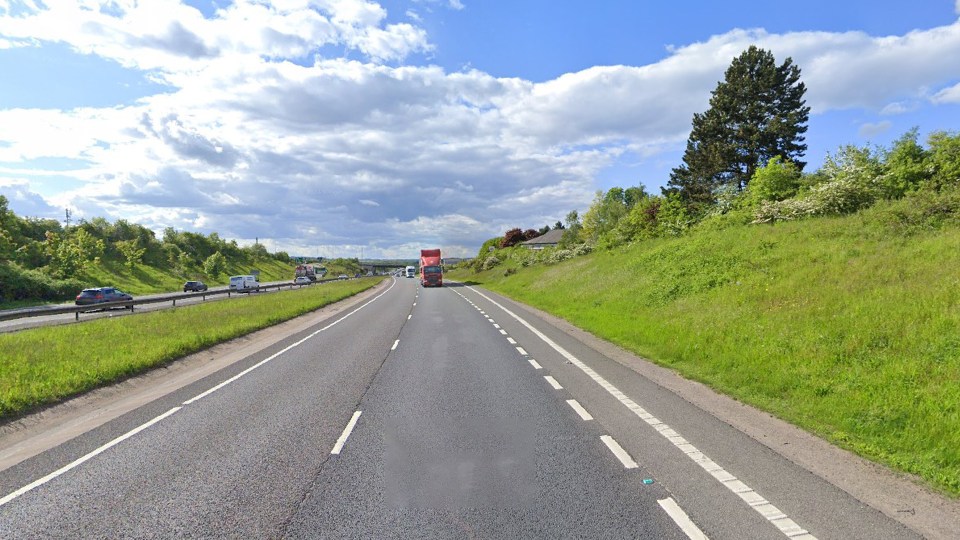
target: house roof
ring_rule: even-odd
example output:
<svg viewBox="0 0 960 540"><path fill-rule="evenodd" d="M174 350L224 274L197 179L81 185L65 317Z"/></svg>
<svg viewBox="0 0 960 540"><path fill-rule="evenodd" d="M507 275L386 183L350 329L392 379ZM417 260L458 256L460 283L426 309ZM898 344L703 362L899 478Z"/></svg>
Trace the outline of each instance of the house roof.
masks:
<svg viewBox="0 0 960 540"><path fill-rule="evenodd" d="M557 244L560 240L564 232L564 229L553 229L542 235L532 239L520 243L526 245L553 244Z"/></svg>

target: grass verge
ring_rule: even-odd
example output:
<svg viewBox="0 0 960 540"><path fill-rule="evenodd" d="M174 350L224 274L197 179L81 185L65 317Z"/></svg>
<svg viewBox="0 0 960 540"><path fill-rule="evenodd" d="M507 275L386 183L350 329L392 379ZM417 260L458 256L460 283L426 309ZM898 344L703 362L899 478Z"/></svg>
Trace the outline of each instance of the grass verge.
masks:
<svg viewBox="0 0 960 540"><path fill-rule="evenodd" d="M343 281L268 294L254 294L246 298L192 305L115 318L104 318L78 324L32 329L0 335L0 419L18 416L29 411L123 379L211 346L296 317L369 289L382 280L378 278Z"/></svg>
<svg viewBox="0 0 960 540"><path fill-rule="evenodd" d="M770 412L865 457L918 476L953 497L960 496L960 270L960 226L923 231L903 236L871 226L869 215L814 220L771 226L735 227L719 231L700 231L683 238L655 240L574 259L558 265L525 268L502 266L477 274L461 273L450 277L469 280L561 317L594 334L747 403Z"/></svg>

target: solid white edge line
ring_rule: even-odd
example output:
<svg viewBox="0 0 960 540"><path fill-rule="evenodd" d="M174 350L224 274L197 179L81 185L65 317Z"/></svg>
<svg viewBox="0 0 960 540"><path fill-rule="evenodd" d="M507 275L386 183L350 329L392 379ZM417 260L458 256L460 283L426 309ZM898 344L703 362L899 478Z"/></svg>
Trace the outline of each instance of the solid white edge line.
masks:
<svg viewBox="0 0 960 540"><path fill-rule="evenodd" d="M537 370L542 369L542 366L534 359L528 359L529 363Z"/></svg>
<svg viewBox="0 0 960 540"><path fill-rule="evenodd" d="M55 471L22 487L0 499L0 507L20 496L52 480L102 453L112 447L170 416L183 408L179 406L173 408L166 412L114 439L83 456Z"/></svg>
<svg viewBox="0 0 960 540"><path fill-rule="evenodd" d="M582 420L587 421L593 420L592 416L576 399L570 399L566 400L567 404L571 406L574 410L581 418Z"/></svg>
<svg viewBox="0 0 960 540"><path fill-rule="evenodd" d="M357 410L353 415L342 433L336 442L330 454L339 455L346 441L352 432L362 412L363 411Z"/></svg>
<svg viewBox="0 0 960 540"><path fill-rule="evenodd" d="M745 501L755 499L763 503L747 503L751 507L787 537L799 540L818 540L811 534L766 500L754 490L742 482L733 482L736 478L690 444L678 433L662 422L620 391L595 371L521 317L486 295L469 286L469 290L488 301L516 320L596 382L637 416L643 420L685 453L688 457L709 473L729 490ZM735 491L735 486L746 491Z"/></svg>
<svg viewBox="0 0 960 540"><path fill-rule="evenodd" d="M399 339L396 339L394 343L391 348L391 351L396 350L396 347L397 349L399 343Z"/></svg>
<svg viewBox="0 0 960 540"><path fill-rule="evenodd" d="M602 435L600 438L604 443L624 466L624 468L630 469L639 467L637 463L632 458L612 436L608 435Z"/></svg>
<svg viewBox="0 0 960 540"><path fill-rule="evenodd" d="M556 379L551 376L547 375L548 376L544 376L545 380L556 390L559 390L564 389L563 388Z"/></svg>
<svg viewBox="0 0 960 540"><path fill-rule="evenodd" d="M660 506L674 521L687 536L692 540L709 540L707 536L698 528L674 499L669 498L658 500Z"/></svg>
<svg viewBox="0 0 960 540"><path fill-rule="evenodd" d="M309 340L346 319L380 298L387 293L396 285L397 281L395 279L388 289L352 311L348 313L339 319L316 331L256 364L238 374L223 382L184 402L183 405L189 405L211 394L244 376L245 375Z"/></svg>

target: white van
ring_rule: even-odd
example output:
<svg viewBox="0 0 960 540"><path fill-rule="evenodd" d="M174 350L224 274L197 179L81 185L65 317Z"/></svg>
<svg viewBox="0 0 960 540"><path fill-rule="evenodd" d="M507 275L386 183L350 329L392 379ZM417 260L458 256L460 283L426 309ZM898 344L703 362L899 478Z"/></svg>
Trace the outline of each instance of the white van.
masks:
<svg viewBox="0 0 960 540"><path fill-rule="evenodd" d="M252 275L242 275L238 276L230 276L229 289L244 292L248 292L252 290L259 290L259 283L256 277Z"/></svg>
<svg viewBox="0 0 960 540"><path fill-rule="evenodd" d="M406 266L405 271L405 275L407 278L411 278L415 277L416 273L416 268L413 266Z"/></svg>

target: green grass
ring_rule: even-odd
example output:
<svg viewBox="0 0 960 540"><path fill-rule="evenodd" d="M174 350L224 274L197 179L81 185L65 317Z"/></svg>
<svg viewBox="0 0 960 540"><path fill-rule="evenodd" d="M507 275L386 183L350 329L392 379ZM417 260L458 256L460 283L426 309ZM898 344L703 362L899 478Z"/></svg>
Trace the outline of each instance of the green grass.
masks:
<svg viewBox="0 0 960 540"><path fill-rule="evenodd" d="M104 261L99 264L89 266L79 277L91 286L112 286L134 295L176 291L182 290L183 283L189 279L200 279L212 287L229 284L229 275L239 275L248 274L253 267L261 271L260 280L264 282L287 280L293 279L295 265L280 262L270 258L253 265L229 264L224 273L215 278L198 273L185 277L169 269L144 265L138 265L132 270L120 261Z"/></svg>
<svg viewBox="0 0 960 540"><path fill-rule="evenodd" d="M919 476L947 494L960 496L960 226L894 236L868 214L769 226L734 227L719 231L700 231L683 238L654 240L545 267L520 268L506 277L504 265L478 274L455 274L562 317L576 325L716 389L772 413L870 459Z"/></svg>
<svg viewBox="0 0 960 540"><path fill-rule="evenodd" d="M337 282L268 294L255 294L245 298L186 306L123 317L98 319L80 324L41 328L0 334L0 419L17 416L34 409L131 376L216 344L298 316L353 295L377 284L380 278Z"/></svg>

